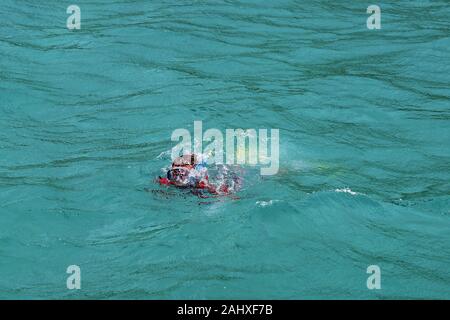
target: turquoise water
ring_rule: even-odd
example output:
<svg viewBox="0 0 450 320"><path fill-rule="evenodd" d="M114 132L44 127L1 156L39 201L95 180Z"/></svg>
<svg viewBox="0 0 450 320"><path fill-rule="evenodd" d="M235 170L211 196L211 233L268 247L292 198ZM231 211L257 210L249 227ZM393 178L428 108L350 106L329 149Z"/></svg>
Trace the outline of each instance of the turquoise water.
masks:
<svg viewBox="0 0 450 320"><path fill-rule="evenodd" d="M382 30L367 30L366 1L74 1L81 9L81 30L66 29L68 1L0 1L0 298L130 299L179 298L356 299L450 298L450 50L448 1L398 1L394 4L380 3ZM161 188L153 180L170 161L167 154L174 145L169 136L177 127L192 130L194 120L202 120L204 128L280 128L280 173L262 178L254 168L244 166L244 184L237 200L223 198L208 202L185 191ZM66 289L66 268L73 263L81 268L81 290ZM381 290L367 290L368 265L381 267Z"/></svg>

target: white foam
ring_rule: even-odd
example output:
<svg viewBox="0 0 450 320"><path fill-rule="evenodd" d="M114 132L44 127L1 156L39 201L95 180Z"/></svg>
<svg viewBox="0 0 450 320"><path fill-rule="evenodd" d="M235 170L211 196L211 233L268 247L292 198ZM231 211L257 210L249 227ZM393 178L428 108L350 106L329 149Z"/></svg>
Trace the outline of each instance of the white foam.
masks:
<svg viewBox="0 0 450 320"><path fill-rule="evenodd" d="M156 158L159 159L165 159L169 157L170 157L171 153L171 150L166 150L168 151L164 151L159 154Z"/></svg>
<svg viewBox="0 0 450 320"><path fill-rule="evenodd" d="M257 205L261 207L264 207L272 205L274 203L280 201L278 200L271 200L267 201L257 201L256 204Z"/></svg>
<svg viewBox="0 0 450 320"><path fill-rule="evenodd" d="M360 193L352 191L350 188L343 188L339 189L335 189L335 192L340 192L347 193L353 195L359 195Z"/></svg>

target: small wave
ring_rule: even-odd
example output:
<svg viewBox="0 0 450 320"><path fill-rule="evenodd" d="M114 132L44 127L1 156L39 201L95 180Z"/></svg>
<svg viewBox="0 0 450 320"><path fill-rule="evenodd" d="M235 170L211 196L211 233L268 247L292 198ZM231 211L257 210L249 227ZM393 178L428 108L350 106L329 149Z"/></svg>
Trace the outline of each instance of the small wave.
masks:
<svg viewBox="0 0 450 320"><path fill-rule="evenodd" d="M171 154L171 150L167 150L162 152L155 158L158 159L166 159L170 158Z"/></svg>
<svg viewBox="0 0 450 320"><path fill-rule="evenodd" d="M359 195L362 193L355 192L353 191L349 188L340 188L342 189L337 189L333 190L336 192L343 193L348 193L352 195Z"/></svg>
<svg viewBox="0 0 450 320"><path fill-rule="evenodd" d="M271 206L274 203L280 201L278 200L270 200L268 201L257 201L256 204L257 205L261 207Z"/></svg>

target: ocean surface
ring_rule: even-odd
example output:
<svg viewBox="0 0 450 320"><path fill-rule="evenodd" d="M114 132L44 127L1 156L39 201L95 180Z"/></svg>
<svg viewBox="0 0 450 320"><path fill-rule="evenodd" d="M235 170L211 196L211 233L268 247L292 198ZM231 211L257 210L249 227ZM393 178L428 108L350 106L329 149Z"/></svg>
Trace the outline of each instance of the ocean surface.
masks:
<svg viewBox="0 0 450 320"><path fill-rule="evenodd" d="M369 30L366 25L368 1L84 1L28 1L0 0L0 299L211 299L244 298L267 299L375 299L450 298L450 6L448 1L397 1L393 4L381 3L381 30ZM154 179L170 164L171 132L180 127L192 131L196 119L207 128L280 129L280 169L276 176L261 176L253 166L242 166L243 187L235 196L202 199L185 190L158 186ZM66 8L73 3L81 8L81 30L68 30ZM69 290L66 285L68 265L78 265L81 270L81 290ZM370 264L381 269L381 289L368 290L366 283Z"/></svg>

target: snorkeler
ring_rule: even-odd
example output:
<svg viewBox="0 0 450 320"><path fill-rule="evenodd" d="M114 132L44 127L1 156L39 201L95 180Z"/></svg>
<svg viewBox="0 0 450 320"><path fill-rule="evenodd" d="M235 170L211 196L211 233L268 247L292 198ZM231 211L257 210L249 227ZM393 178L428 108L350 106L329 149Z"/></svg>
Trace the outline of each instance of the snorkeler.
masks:
<svg viewBox="0 0 450 320"><path fill-rule="evenodd" d="M213 194L217 194L221 193L226 194L229 192L227 184L222 184L217 187L209 182L208 171L205 162L201 161L195 154L188 154L176 158L173 162L171 168L167 172L166 177L159 177L159 183L163 185L173 185L180 188L190 188L197 193L201 190L205 190Z"/></svg>

